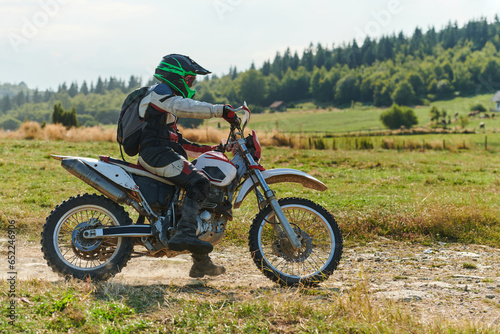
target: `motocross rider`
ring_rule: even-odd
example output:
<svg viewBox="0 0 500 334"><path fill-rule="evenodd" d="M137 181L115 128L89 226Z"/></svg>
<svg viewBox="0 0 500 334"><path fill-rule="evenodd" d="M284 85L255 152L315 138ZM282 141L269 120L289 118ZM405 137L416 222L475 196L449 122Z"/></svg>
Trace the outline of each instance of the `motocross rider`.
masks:
<svg viewBox="0 0 500 334"><path fill-rule="evenodd" d="M182 137L177 128L177 121L179 117L204 119L215 117L221 117L230 122L234 121L236 116L230 105L218 105L192 100L196 90L192 88L196 75L205 75L211 73L187 56L176 54L171 54L164 57L156 69L154 76L160 83L149 88L147 95L142 99L139 108L139 115L148 123L142 132L139 150L139 164L150 172L163 177L186 190L181 216L176 234L167 242L169 249L176 251L189 250L192 254L193 264L189 273L191 277L215 276L225 273L225 267L213 264L208 254L213 250L213 246L209 242L198 239L196 235L196 218L202 205L210 191L210 182L206 176L194 167L188 160L188 151L192 157L215 149L219 146L200 145L189 141Z"/></svg>

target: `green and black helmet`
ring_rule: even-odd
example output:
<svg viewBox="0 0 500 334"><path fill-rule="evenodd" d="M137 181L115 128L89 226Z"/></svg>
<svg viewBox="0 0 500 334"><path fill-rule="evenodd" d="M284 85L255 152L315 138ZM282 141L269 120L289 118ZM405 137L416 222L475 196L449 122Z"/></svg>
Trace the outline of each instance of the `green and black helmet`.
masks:
<svg viewBox="0 0 500 334"><path fill-rule="evenodd" d="M154 77L161 81L166 83L173 89L186 98L191 98L195 95L196 91L195 89L191 88L197 74L204 75L211 73L211 72L205 69L187 56L176 54L169 54L171 55L164 56L155 71Z"/></svg>

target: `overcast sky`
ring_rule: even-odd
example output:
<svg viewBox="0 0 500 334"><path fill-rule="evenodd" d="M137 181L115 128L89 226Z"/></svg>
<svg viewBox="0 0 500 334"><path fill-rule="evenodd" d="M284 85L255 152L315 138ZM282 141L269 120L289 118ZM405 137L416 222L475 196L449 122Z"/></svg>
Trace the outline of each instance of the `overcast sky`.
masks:
<svg viewBox="0 0 500 334"><path fill-rule="evenodd" d="M460 27L469 20L485 17L491 22L496 14L500 14L500 3L496 0L352 0L348 1L326 0L201 0L179 1L156 0L0 0L0 83L17 83L24 81L30 88L55 89L62 82L95 82L98 76L105 78L112 76L127 80L131 74L141 76L144 81L150 78L156 66L164 55L171 53L187 54L203 66L219 75L226 73L232 65L240 71L248 69L253 61L258 68L266 59L273 59L277 51L283 52L288 47L302 55L303 50L311 43L330 47L351 41L355 38L361 43L366 36L374 38L402 31L410 36L417 26L425 31L431 26L440 29L450 21L457 21Z"/></svg>

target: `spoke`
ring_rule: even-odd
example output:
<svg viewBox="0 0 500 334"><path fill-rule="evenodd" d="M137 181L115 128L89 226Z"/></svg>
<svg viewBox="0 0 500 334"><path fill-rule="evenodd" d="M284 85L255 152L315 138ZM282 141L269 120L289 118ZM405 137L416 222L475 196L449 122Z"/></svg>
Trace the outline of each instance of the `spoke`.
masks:
<svg viewBox="0 0 500 334"><path fill-rule="evenodd" d="M112 226L119 225L115 218L106 211L102 211L101 207L90 206L77 208L68 214L65 219L58 222L57 248L61 258L73 267L81 269L92 269L106 264L116 251L119 244L119 238L115 238L108 240L103 240L99 248L89 253L81 250L74 252L73 232L78 225L93 220L100 221L105 226ZM103 261L97 256L102 256ZM81 241L85 242L85 238Z"/></svg>
<svg viewBox="0 0 500 334"><path fill-rule="evenodd" d="M264 256L272 267L279 272L291 276L297 276L301 277L314 274L324 267L329 259L335 242L328 225L315 211L306 207L290 205L292 206L282 208L285 214L292 227L300 230L303 235L305 241L304 246L300 251L287 248L286 242L279 247L276 254L276 249L273 245L282 235L281 226L271 224L276 218L272 211L266 218L269 223L264 222L261 232L261 245Z"/></svg>

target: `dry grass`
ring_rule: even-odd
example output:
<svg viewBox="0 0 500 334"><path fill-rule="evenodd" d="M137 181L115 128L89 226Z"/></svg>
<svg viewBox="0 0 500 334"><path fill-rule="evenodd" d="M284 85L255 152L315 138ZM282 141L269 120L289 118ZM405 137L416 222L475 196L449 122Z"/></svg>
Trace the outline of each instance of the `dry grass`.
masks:
<svg viewBox="0 0 500 334"><path fill-rule="evenodd" d="M56 141L61 140L72 142L101 141L105 141L112 142L116 140L116 129L105 129L101 126L72 128L68 129L60 124L47 124L43 129L38 122L24 122L17 131L0 131L0 138L21 139L25 139L52 140Z"/></svg>
<svg viewBox="0 0 500 334"><path fill-rule="evenodd" d="M342 150L360 150L378 148L392 150L416 150L420 151L431 150L445 150L454 152L472 147L470 139L457 138L443 139L432 139L396 137L392 136L388 138L376 139L379 137L329 137L311 136L300 134L294 134L274 130L258 132L258 137L262 146L286 147L300 149L312 149L321 150L325 149ZM101 126L72 128L68 129L60 124L48 124L43 127L37 122L28 121L22 124L18 130L14 131L0 130L0 139L8 138L13 139L44 140L78 142L116 142L116 128L105 128ZM228 129L219 129L208 127L195 129L189 128L185 129L179 126L179 130L187 140L194 142L204 144L220 142L228 138Z"/></svg>
<svg viewBox="0 0 500 334"><path fill-rule="evenodd" d="M449 320L437 316L432 319L422 320L417 312L405 304L392 301L379 301L373 298L366 279L362 277L350 287L342 291L326 288L311 289L295 288L258 288L241 287L219 289L209 284L201 284L197 286L155 285L138 286L116 283L92 283L79 281L51 282L36 279L17 282L19 300L16 306L18 318L13 326L0 322L0 332L39 332L39 328L46 328L48 332L61 333L155 333L159 332L194 333L300 333L455 333L479 333L494 332L489 324L474 323L467 319ZM0 281L0 286L5 290L9 282ZM4 295L0 300L8 302Z"/></svg>

